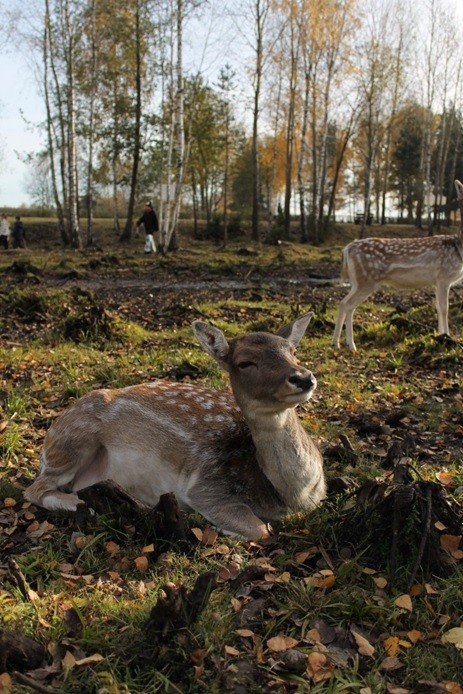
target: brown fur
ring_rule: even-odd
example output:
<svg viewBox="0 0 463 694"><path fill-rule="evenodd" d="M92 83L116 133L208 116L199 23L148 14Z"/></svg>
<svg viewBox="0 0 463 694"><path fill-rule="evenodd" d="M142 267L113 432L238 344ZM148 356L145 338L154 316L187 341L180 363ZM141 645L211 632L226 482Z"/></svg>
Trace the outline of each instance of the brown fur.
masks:
<svg viewBox="0 0 463 694"><path fill-rule="evenodd" d="M26 492L28 500L52 510L59 508L74 510L80 502L77 491L106 479L111 479L133 496L153 507L163 493L174 492L181 506L198 511L224 531L256 539L267 536L267 522L282 518L289 511L311 509L325 497L325 486L321 454L301 425L294 408L309 398L316 386L316 379L296 361L294 351L310 320L310 313L281 329L278 334L252 333L228 342L220 330L196 321L193 326L201 346L229 372L233 393L162 381L115 390L99 390L85 395L56 420L45 437L40 474Z"/></svg>

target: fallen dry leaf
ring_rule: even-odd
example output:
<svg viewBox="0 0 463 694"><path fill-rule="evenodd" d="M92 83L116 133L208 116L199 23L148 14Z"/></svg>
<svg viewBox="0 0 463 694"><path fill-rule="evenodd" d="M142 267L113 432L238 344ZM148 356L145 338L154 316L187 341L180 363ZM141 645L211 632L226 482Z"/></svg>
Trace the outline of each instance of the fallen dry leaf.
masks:
<svg viewBox="0 0 463 694"><path fill-rule="evenodd" d="M4 672L0 674L0 691L4 694L11 694L9 693L13 691L13 681L9 674L5 672Z"/></svg>
<svg viewBox="0 0 463 694"><path fill-rule="evenodd" d="M403 667L403 663L395 656L388 656L381 662L380 666L380 670L391 671L399 669Z"/></svg>
<svg viewBox="0 0 463 694"><path fill-rule="evenodd" d="M203 675L205 670L204 665L194 665L193 667L194 673L194 677L196 681L200 680Z"/></svg>
<svg viewBox="0 0 463 694"><path fill-rule="evenodd" d="M136 566L139 571L144 572L148 569L149 563L148 559L145 554L141 556L137 557L134 561L134 562Z"/></svg>
<svg viewBox="0 0 463 694"><path fill-rule="evenodd" d="M191 528L191 531L196 538L201 542L202 540L203 535L203 531L199 528L198 528L194 527L196 528Z"/></svg>
<svg viewBox="0 0 463 694"><path fill-rule="evenodd" d="M193 663L198 666L202 664L205 657L207 653L207 649L198 648L196 649L190 653L190 658Z"/></svg>
<svg viewBox="0 0 463 694"><path fill-rule="evenodd" d="M359 633L353 629L350 630L354 638L357 645L358 651L361 655L364 655L370 657L375 653L375 649L373 645L364 637Z"/></svg>
<svg viewBox="0 0 463 694"><path fill-rule="evenodd" d="M224 556L229 555L231 551L229 547L225 545L217 545L215 546L210 546L209 549L205 550L203 557L204 556L209 556L220 555Z"/></svg>
<svg viewBox="0 0 463 694"><path fill-rule="evenodd" d="M387 579L386 579L383 577L373 577L373 580L376 586L380 589L384 589L388 583Z"/></svg>
<svg viewBox="0 0 463 694"><path fill-rule="evenodd" d="M441 484L447 487L453 486L455 483L453 475L449 472L445 470L444 470L437 472L436 477Z"/></svg>
<svg viewBox="0 0 463 694"><path fill-rule="evenodd" d="M153 543L150 544L145 546L144 546L141 551L142 551L142 554L147 554L151 553L155 551L155 547Z"/></svg>
<svg viewBox="0 0 463 694"><path fill-rule="evenodd" d="M459 683L450 681L444 681L445 690L451 694L463 694L463 688Z"/></svg>
<svg viewBox="0 0 463 694"><path fill-rule="evenodd" d="M209 546L213 546L216 541L218 537L218 532L211 527L207 526L203 531L201 541L203 545Z"/></svg>
<svg viewBox="0 0 463 694"><path fill-rule="evenodd" d="M439 592L435 589L434 589L432 585L428 583L425 583L425 589L427 594L430 595L437 595L438 593Z"/></svg>
<svg viewBox="0 0 463 694"><path fill-rule="evenodd" d="M333 586L335 582L336 578L334 574L331 574L324 576L320 574L315 574L315 575L304 578L304 584L318 588L329 588Z"/></svg>
<svg viewBox="0 0 463 694"><path fill-rule="evenodd" d="M453 535L445 534L440 536L440 545L442 549L456 559L462 558L463 554L459 548L462 535Z"/></svg>
<svg viewBox="0 0 463 694"><path fill-rule="evenodd" d="M415 597L422 594L423 592L423 586L420 584L413 584L410 590L410 596Z"/></svg>
<svg viewBox="0 0 463 694"><path fill-rule="evenodd" d="M225 654L227 655L234 656L238 656L240 655L240 651L235 648L231 646L225 645L224 650Z"/></svg>
<svg viewBox="0 0 463 694"><path fill-rule="evenodd" d="M289 583L291 580L291 575L289 572L285 571L280 575L276 577L275 582L280 583Z"/></svg>
<svg viewBox="0 0 463 694"><path fill-rule="evenodd" d="M120 550L120 546L116 543L113 541L108 541L105 545L106 552L107 552L109 556L113 556L117 554Z"/></svg>
<svg viewBox="0 0 463 694"><path fill-rule="evenodd" d="M66 651L66 652L64 656L61 661L62 669L67 670L72 669L76 664L76 660L70 651Z"/></svg>
<svg viewBox="0 0 463 694"><path fill-rule="evenodd" d="M314 628L308 631L305 636L306 639L309 640L316 642L321 640L321 635L318 629Z"/></svg>
<svg viewBox="0 0 463 694"><path fill-rule="evenodd" d="M200 680L204 673L204 666L202 665L199 666L195 665L193 666L194 670L194 677L196 681Z"/></svg>
<svg viewBox="0 0 463 694"><path fill-rule="evenodd" d="M423 637L423 633L421 631L417 630L410 630L407 634L408 639L413 643L417 643Z"/></svg>
<svg viewBox="0 0 463 694"><path fill-rule="evenodd" d="M232 597L230 600L230 602L235 612L238 612L242 610L243 604L241 601L236 598Z"/></svg>
<svg viewBox="0 0 463 694"><path fill-rule="evenodd" d="M307 671L314 683L325 681L331 678L333 673L333 669L326 655L318 652L313 652L308 655L307 662L308 662Z"/></svg>
<svg viewBox="0 0 463 694"><path fill-rule="evenodd" d="M409 594L404 594L400 596L394 601L395 605L400 608L408 611L411 612L413 611L413 607L411 598Z"/></svg>
<svg viewBox="0 0 463 694"><path fill-rule="evenodd" d="M299 552L295 555L295 560L297 564L301 564L305 562L307 558L311 557L318 553L318 547L314 546L306 550Z"/></svg>
<svg viewBox="0 0 463 694"><path fill-rule="evenodd" d="M451 629L447 632L442 635L441 639L442 643L448 643L452 644L459 649L463 649L463 627L456 627Z"/></svg>
<svg viewBox="0 0 463 694"><path fill-rule="evenodd" d="M100 662L105 659L102 655L98 654L93 654L93 655L77 660L75 660L75 666L81 666L79 667L90 665L92 665Z"/></svg>
<svg viewBox="0 0 463 694"><path fill-rule="evenodd" d="M388 656L392 657L396 655L400 651L399 638L395 636L389 636L384 640L383 645L388 655Z"/></svg>
<svg viewBox="0 0 463 694"><path fill-rule="evenodd" d="M299 642L299 641L291 637L286 636L282 634L271 638L267 640L266 644L269 649L276 652L282 652L295 647Z"/></svg>

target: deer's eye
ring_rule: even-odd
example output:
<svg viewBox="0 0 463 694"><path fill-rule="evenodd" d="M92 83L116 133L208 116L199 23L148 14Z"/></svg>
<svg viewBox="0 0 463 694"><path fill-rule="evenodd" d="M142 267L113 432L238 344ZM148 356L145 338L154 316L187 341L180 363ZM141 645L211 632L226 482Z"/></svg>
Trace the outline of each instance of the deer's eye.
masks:
<svg viewBox="0 0 463 694"><path fill-rule="evenodd" d="M246 369L252 366L256 366L256 363L251 361L241 361L243 362L239 362L237 366L238 366L239 369Z"/></svg>

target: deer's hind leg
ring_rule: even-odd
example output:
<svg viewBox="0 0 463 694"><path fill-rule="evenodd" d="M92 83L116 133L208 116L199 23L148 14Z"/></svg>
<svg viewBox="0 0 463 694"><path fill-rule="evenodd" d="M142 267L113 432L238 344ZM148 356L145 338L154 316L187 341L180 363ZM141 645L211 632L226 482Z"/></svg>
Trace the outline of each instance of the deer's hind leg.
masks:
<svg viewBox="0 0 463 694"><path fill-rule="evenodd" d="M72 449L66 451L62 450L58 464L56 461L56 449L48 452L46 448L42 451L41 460L41 469L37 478L25 491L25 498L37 505L51 511L60 510L76 511L78 505L84 503L74 492L97 483L107 478L108 464L108 458L106 448L97 445L92 447L86 446L77 456L77 461L72 454Z"/></svg>

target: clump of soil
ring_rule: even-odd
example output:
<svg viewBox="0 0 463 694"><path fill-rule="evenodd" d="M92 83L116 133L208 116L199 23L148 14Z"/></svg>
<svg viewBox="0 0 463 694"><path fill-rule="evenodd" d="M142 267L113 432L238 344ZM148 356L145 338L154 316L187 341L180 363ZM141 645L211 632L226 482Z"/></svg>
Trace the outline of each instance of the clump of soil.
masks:
<svg viewBox="0 0 463 694"><path fill-rule="evenodd" d="M113 320L102 304L96 298L92 292L75 288L77 289L72 290L69 315L64 319L62 326L64 337L77 343L90 341L95 342L103 342L114 338L116 333Z"/></svg>

